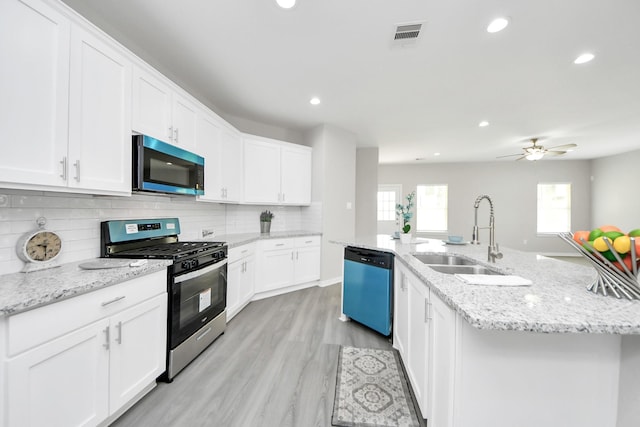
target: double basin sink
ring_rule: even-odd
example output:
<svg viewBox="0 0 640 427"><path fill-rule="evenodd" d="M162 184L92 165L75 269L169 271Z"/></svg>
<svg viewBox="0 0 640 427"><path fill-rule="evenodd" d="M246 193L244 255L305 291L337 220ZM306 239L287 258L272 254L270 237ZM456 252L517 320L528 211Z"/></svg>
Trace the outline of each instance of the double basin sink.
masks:
<svg viewBox="0 0 640 427"><path fill-rule="evenodd" d="M413 256L418 260L425 264L432 269L441 273L450 274L474 274L497 275L502 275L502 273L493 270L481 265L470 259L460 256L445 254L432 254L414 253Z"/></svg>

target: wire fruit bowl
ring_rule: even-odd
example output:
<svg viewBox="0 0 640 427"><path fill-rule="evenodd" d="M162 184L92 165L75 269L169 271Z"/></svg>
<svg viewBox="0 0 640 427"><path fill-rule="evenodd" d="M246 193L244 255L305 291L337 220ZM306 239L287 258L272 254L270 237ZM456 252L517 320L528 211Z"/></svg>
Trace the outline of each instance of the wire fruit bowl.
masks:
<svg viewBox="0 0 640 427"><path fill-rule="evenodd" d="M590 285L589 290L595 293L600 293L605 296L612 294L620 300L623 296L630 300L640 299L640 284L638 281L638 275L639 271L637 266L638 256L635 249L635 238L631 237L630 253L627 255L631 260L631 269L624 263L623 258L614 248L611 240L605 237L603 239L611 253L622 269L617 268L612 262L606 258L587 241L581 239L582 245L575 241L572 233L559 233L558 236L583 255L596 269L598 276L594 283Z"/></svg>

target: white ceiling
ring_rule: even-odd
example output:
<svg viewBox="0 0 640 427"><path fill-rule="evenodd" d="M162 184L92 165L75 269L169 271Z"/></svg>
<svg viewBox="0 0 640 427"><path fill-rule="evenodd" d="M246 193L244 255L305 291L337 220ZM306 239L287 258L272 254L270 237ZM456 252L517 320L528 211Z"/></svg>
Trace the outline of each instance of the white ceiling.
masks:
<svg viewBox="0 0 640 427"><path fill-rule="evenodd" d="M640 0L300 0L292 10L279 9L272 0L63 0L220 113L302 132L325 122L355 132L360 146L378 146L381 163L430 162L492 161L498 156L520 152L528 137L546 136L543 146L577 143L578 148L561 159L589 159L640 149ZM401 46L391 42L397 24L424 21L423 30L416 44ZM508 16L511 24L502 32L490 34L484 29L496 16ZM591 63L574 65L573 60L586 50L597 55ZM308 103L313 95L323 101L316 107ZM489 127L477 127L482 119L490 122Z"/></svg>

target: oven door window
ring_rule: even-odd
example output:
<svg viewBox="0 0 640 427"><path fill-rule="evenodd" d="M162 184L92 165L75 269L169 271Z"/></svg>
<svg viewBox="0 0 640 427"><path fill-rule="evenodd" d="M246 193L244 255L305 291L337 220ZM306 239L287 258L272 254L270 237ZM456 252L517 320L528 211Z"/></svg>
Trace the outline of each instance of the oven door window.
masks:
<svg viewBox="0 0 640 427"><path fill-rule="evenodd" d="M226 305L226 276L227 260L177 276L173 279L172 292L171 323L171 347L174 348L223 311Z"/></svg>

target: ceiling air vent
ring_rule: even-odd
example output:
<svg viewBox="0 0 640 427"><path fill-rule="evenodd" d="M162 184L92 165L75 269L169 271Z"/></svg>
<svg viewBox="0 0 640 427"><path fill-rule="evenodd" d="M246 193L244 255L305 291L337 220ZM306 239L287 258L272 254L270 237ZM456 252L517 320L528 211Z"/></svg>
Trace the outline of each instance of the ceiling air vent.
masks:
<svg viewBox="0 0 640 427"><path fill-rule="evenodd" d="M397 25L394 37L394 41L410 41L418 38L422 27L422 23L417 23L413 24L409 24Z"/></svg>

